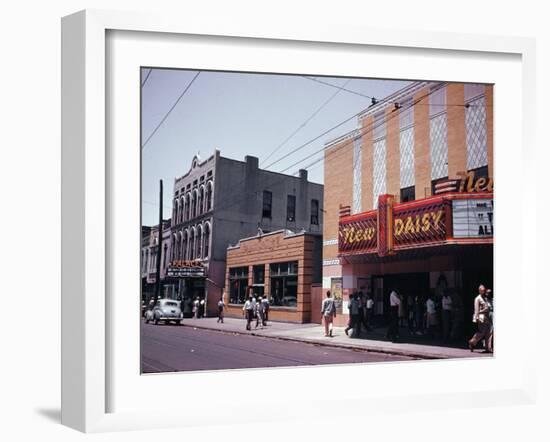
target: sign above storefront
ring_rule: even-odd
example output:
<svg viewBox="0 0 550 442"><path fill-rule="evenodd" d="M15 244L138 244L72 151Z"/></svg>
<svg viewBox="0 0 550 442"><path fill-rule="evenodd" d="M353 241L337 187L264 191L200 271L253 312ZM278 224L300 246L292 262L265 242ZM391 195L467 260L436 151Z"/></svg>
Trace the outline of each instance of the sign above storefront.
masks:
<svg viewBox="0 0 550 442"><path fill-rule="evenodd" d="M453 227L453 236L456 238L487 238L493 236L493 199L463 199L461 200L453 200L452 205Z"/></svg>
<svg viewBox="0 0 550 442"><path fill-rule="evenodd" d="M493 204L492 193L455 193L432 197L405 203L394 203L390 195L381 195L377 210L340 218L339 227L339 254L343 256L376 254L380 257L392 255L400 251L429 246L441 246L449 243L456 244L461 241L471 244L473 239L485 243L487 239L492 239L493 231Z"/></svg>
<svg viewBox="0 0 550 442"><path fill-rule="evenodd" d="M205 277L205 268L202 262L197 260L179 260L171 262L167 270L167 276L170 277L184 278L187 277Z"/></svg>
<svg viewBox="0 0 550 442"><path fill-rule="evenodd" d="M340 251L345 251L351 253L355 251L375 251L377 246L377 222L376 211L369 216L362 217L361 219L340 223L338 243Z"/></svg>

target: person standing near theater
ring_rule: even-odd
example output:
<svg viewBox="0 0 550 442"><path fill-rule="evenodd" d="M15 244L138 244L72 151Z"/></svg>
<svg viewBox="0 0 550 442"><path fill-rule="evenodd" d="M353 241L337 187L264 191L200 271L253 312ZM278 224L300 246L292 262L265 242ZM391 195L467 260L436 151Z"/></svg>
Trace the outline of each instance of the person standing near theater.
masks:
<svg viewBox="0 0 550 442"><path fill-rule="evenodd" d="M366 306L366 327L367 331L371 331L372 329L372 322L374 307L374 299L373 301L371 294L367 295Z"/></svg>
<svg viewBox="0 0 550 442"><path fill-rule="evenodd" d="M349 308L350 320L347 327L344 329L346 335L348 335L349 330L353 329L352 333L352 337L359 337L360 333L361 323L361 311L359 295L358 293L354 293L350 295Z"/></svg>
<svg viewBox="0 0 550 442"><path fill-rule="evenodd" d="M433 295L429 294L426 303L426 320L428 335L432 338L436 338L436 328L438 324L436 305L434 300Z"/></svg>
<svg viewBox="0 0 550 442"><path fill-rule="evenodd" d="M474 301L474 312L473 321L477 326L477 331L474 335L468 342L468 346L472 352L479 341L484 341L485 345L485 351L492 353L491 336L492 326L490 314L490 301L487 295L485 286L481 284L478 289L478 294Z"/></svg>
<svg viewBox="0 0 550 442"><path fill-rule="evenodd" d="M390 322L388 330L386 336L394 342L398 341L399 337L399 326L398 322L399 318L399 307L401 303L401 300L396 291L392 290L390 294Z"/></svg>
<svg viewBox="0 0 550 442"><path fill-rule="evenodd" d="M323 300L321 308L321 313L324 324L325 332L325 337L333 337L333 321L336 316L336 306L334 300L331 296L331 292L327 290L326 294L326 298Z"/></svg>
<svg viewBox="0 0 550 442"><path fill-rule="evenodd" d="M453 306L452 299L448 290L444 294L441 301L442 309L443 340L448 341L450 337L452 318L452 314Z"/></svg>

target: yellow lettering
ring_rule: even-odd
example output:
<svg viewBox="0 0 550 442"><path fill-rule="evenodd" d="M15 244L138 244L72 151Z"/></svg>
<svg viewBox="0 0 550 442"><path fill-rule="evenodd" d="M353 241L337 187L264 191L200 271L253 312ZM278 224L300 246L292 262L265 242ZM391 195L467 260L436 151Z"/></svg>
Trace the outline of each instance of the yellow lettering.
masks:
<svg viewBox="0 0 550 442"><path fill-rule="evenodd" d="M426 232L427 231L430 229L430 215L431 214L427 213L422 216L422 231Z"/></svg>
<svg viewBox="0 0 550 442"><path fill-rule="evenodd" d="M407 217L405 225L405 233L414 233L414 225L411 217Z"/></svg>
<svg viewBox="0 0 550 442"><path fill-rule="evenodd" d="M403 232L404 225L402 219L395 219L394 224L394 232L395 236L400 236Z"/></svg>
<svg viewBox="0 0 550 442"><path fill-rule="evenodd" d="M474 189L476 192L480 192L484 190L487 182L486 178L482 177L480 178L479 178L475 184Z"/></svg>
<svg viewBox="0 0 550 442"><path fill-rule="evenodd" d="M433 221L434 228L439 228L439 223L441 219L443 214L443 210L440 210L436 212L431 212L431 214Z"/></svg>

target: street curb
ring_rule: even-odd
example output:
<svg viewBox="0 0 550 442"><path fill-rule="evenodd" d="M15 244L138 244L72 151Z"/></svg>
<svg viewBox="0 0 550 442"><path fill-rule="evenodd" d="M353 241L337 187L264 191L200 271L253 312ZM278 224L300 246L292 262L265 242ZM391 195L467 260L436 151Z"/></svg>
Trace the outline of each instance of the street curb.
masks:
<svg viewBox="0 0 550 442"><path fill-rule="evenodd" d="M192 327L198 329L208 330L225 333L232 333L244 335L263 337L288 341L305 343L328 347L350 349L374 353L378 353L402 356L419 359L456 359L461 357L456 357L436 354L410 351L405 351L396 349L380 348L366 347L355 345L346 344L334 342L323 342L309 339L299 338L277 335L271 335L261 334L253 331L247 332L217 329L199 325L200 326L183 323L183 326Z"/></svg>

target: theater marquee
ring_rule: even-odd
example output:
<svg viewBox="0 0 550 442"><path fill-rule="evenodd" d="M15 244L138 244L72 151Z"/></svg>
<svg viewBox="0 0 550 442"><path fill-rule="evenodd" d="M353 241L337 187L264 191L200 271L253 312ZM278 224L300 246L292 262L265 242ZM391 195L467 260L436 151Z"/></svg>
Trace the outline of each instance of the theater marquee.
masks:
<svg viewBox="0 0 550 442"><path fill-rule="evenodd" d="M463 192L432 197L405 203L394 203L392 195L381 195L377 210L354 215L341 216L339 224L339 256L377 253L380 256L391 255L403 250L447 244L474 243L477 239L481 244L493 239L493 202L492 193L467 193Z"/></svg>

